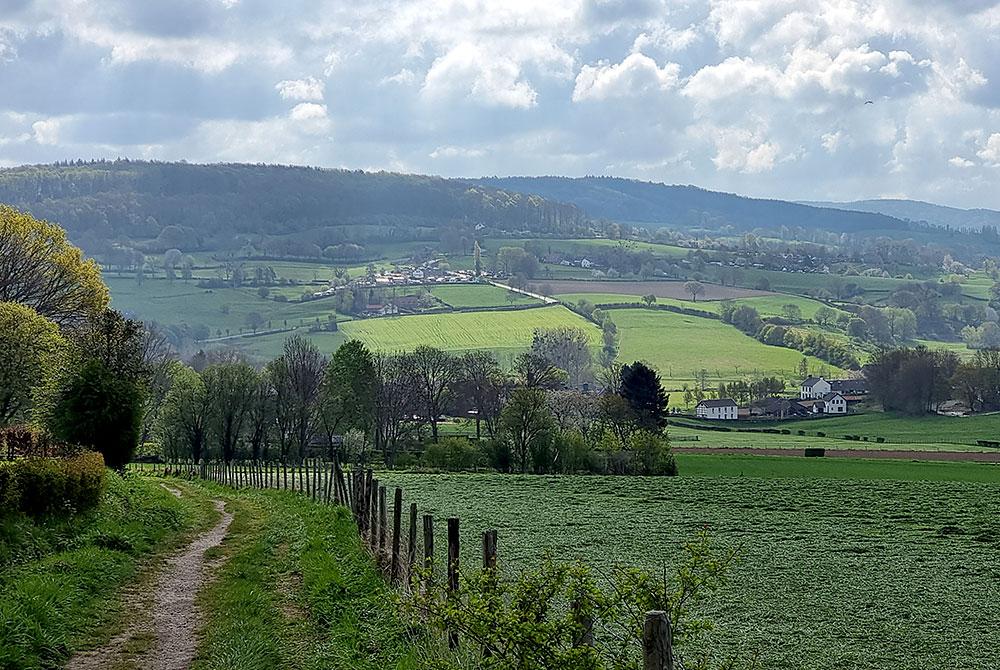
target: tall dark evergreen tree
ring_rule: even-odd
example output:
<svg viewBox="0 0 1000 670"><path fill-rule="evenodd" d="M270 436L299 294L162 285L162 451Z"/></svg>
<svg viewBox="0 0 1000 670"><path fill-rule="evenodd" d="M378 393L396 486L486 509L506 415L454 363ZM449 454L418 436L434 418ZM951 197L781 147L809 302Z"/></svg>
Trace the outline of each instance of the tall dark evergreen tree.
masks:
<svg viewBox="0 0 1000 670"><path fill-rule="evenodd" d="M669 397L664 391L659 376L652 368L641 362L635 362L630 365L623 366L621 370L621 381L620 394L626 401L634 414L636 422L642 429L658 432L667 425L667 408Z"/></svg>

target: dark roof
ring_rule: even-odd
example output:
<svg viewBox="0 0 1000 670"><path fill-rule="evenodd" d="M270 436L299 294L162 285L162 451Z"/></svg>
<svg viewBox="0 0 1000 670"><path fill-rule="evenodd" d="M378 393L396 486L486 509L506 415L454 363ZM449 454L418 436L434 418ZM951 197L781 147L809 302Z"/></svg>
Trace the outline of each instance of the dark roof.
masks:
<svg viewBox="0 0 1000 670"><path fill-rule="evenodd" d="M820 381L827 381L821 377L807 377L802 383L803 386L812 386L816 383Z"/></svg>
<svg viewBox="0 0 1000 670"><path fill-rule="evenodd" d="M832 391L838 391L842 393L863 392L867 392L868 388L867 380L863 379L848 379L846 380L836 380L830 382Z"/></svg>
<svg viewBox="0 0 1000 670"><path fill-rule="evenodd" d="M727 398L723 399L713 399L703 400L698 403L697 407L726 407L737 406L737 404L734 400Z"/></svg>
<svg viewBox="0 0 1000 670"><path fill-rule="evenodd" d="M824 395L823 398L824 401L829 401L836 397L843 397L841 393L836 391L834 391Z"/></svg>

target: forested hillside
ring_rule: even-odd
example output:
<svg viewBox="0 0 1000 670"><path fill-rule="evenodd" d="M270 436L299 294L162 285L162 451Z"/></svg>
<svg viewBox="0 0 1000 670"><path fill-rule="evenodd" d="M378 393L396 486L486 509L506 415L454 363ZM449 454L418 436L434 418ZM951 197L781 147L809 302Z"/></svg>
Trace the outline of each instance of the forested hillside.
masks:
<svg viewBox="0 0 1000 670"><path fill-rule="evenodd" d="M883 215L822 208L778 200L757 199L712 191L692 186L671 185L610 177L567 178L563 177L509 177L484 179L483 183L500 188L529 193L576 204L592 216L616 220L675 226L717 228L721 225L729 225L742 230L758 228L807 227L839 232L855 232L872 229L889 230L906 229L905 222Z"/></svg>
<svg viewBox="0 0 1000 670"><path fill-rule="evenodd" d="M272 245L274 255L311 256L315 248L347 242L361 244L371 241L440 240L448 228L458 229L458 234L481 225L492 231L577 235L589 229L588 219L579 208L463 181L426 176L281 166L236 164L199 165L121 160L18 167L0 171L0 201L62 225L90 253L101 253L110 242L143 241L143 251L158 252L174 247L184 251L229 249L238 238L239 244Z"/></svg>
<svg viewBox="0 0 1000 670"><path fill-rule="evenodd" d="M987 209L963 209L944 206L920 201L900 199L874 199L848 202L803 202L811 206L878 213L909 221L924 222L934 225L966 229L976 229L986 226L1000 226L1000 212Z"/></svg>

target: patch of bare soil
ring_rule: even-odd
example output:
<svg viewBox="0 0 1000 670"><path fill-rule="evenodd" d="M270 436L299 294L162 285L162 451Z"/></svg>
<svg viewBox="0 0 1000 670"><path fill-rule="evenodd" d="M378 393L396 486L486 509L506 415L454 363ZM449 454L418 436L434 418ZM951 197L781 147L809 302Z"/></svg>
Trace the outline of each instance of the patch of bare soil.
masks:
<svg viewBox="0 0 1000 670"><path fill-rule="evenodd" d="M222 544L234 515L225 511L223 501L216 500L213 504L222 517L213 528L197 537L183 549L168 559L163 570L155 579L151 590L144 594L126 593L127 608L133 617L125 632L115 637L104 648L75 655L67 665L67 670L86 670L140 668L144 670L186 670L194 659L198 636L202 623L202 617L195 603L198 593L209 577L216 563L205 556L207 551ZM181 491L170 491L179 496Z"/></svg>

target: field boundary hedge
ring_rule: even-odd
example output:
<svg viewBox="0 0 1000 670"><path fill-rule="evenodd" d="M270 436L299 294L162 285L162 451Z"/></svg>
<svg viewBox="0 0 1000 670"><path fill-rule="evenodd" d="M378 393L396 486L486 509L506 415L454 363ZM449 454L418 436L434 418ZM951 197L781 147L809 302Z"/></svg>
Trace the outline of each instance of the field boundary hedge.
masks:
<svg viewBox="0 0 1000 670"><path fill-rule="evenodd" d="M99 502L105 486L105 464L102 454L95 452L85 452L66 458L29 457L0 463L0 515L17 511L33 517L59 513L74 513L95 507Z"/></svg>

